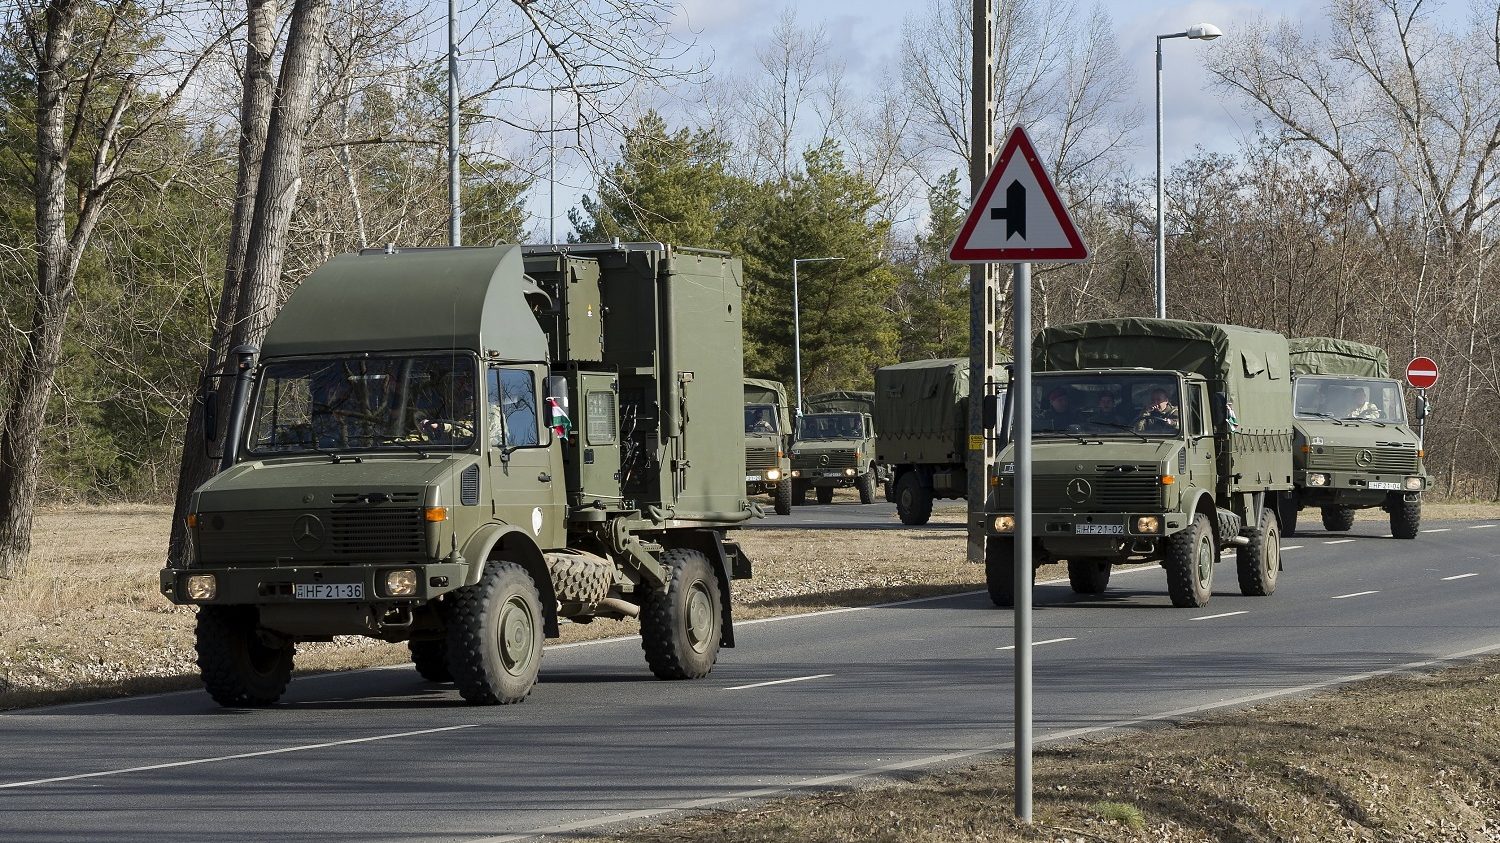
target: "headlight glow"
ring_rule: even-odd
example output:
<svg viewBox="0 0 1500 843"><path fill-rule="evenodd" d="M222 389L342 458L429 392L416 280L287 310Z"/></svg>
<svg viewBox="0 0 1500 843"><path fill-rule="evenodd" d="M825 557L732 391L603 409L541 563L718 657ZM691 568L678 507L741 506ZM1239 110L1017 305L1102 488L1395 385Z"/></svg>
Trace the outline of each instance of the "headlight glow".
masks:
<svg viewBox="0 0 1500 843"><path fill-rule="evenodd" d="M1321 473L1310 473L1308 476L1308 485L1316 487L1326 486L1328 483L1328 475Z"/></svg>
<svg viewBox="0 0 1500 843"><path fill-rule="evenodd" d="M765 476L768 481L776 481L780 479L781 473L779 469L773 469L766 470Z"/></svg>
<svg viewBox="0 0 1500 843"><path fill-rule="evenodd" d="M399 569L386 572L384 578L384 590L387 595L393 597L407 597L416 595L418 588L418 582L416 573L414 569Z"/></svg>
<svg viewBox="0 0 1500 843"><path fill-rule="evenodd" d="M996 515L992 521L992 529L997 533L1010 533L1014 531L1015 522L1013 515Z"/></svg>
<svg viewBox="0 0 1500 843"><path fill-rule="evenodd" d="M847 476L853 476L857 473L854 468L846 468L843 473Z"/></svg>
<svg viewBox="0 0 1500 843"><path fill-rule="evenodd" d="M1156 533L1160 531L1160 516L1140 516L1135 519L1135 532L1140 533Z"/></svg>
<svg viewBox="0 0 1500 843"><path fill-rule="evenodd" d="M195 574L187 576L184 583L188 598L194 601L209 601L215 599L217 592L216 576L212 574Z"/></svg>

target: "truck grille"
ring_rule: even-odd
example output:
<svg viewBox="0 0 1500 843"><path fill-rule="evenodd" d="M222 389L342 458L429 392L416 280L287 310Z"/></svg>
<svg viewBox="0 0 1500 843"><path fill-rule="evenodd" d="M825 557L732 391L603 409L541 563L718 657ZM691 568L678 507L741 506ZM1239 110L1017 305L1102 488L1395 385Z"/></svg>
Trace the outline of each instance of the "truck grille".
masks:
<svg viewBox="0 0 1500 843"><path fill-rule="evenodd" d="M824 468L833 468L837 469L857 467L858 462L855 450L830 450L826 451L816 451L798 454L793 460L793 468L813 470Z"/></svg>
<svg viewBox="0 0 1500 843"><path fill-rule="evenodd" d="M1417 471L1418 457L1415 448L1376 447L1364 448L1341 446L1323 447L1321 454L1316 451L1308 455L1308 468L1375 473L1413 473Z"/></svg>
<svg viewBox="0 0 1500 843"><path fill-rule="evenodd" d="M1112 512L1159 511L1162 506L1162 489L1155 464L1117 466L1113 465L1098 466L1095 473L1071 475L1036 475L1033 496L1035 508L1039 511ZM1087 494L1081 494L1074 481L1087 483ZM1008 489L1003 497L1013 497L1013 490Z"/></svg>
<svg viewBox="0 0 1500 843"><path fill-rule="evenodd" d="M334 511L330 513L329 545L335 557L396 554L411 555L422 553L424 542L424 521L421 509L385 509L353 510Z"/></svg>
<svg viewBox="0 0 1500 843"><path fill-rule="evenodd" d="M204 513L196 536L200 559L207 564L242 562L271 564L279 560L374 561L392 558L408 559L425 553L425 524L421 508L401 507L363 508L311 511L306 510L210 513ZM303 515L318 518L323 540L313 547L299 547L294 539Z"/></svg>
<svg viewBox="0 0 1500 843"><path fill-rule="evenodd" d="M746 466L747 472L763 471L777 466L777 451L773 448L746 448Z"/></svg>

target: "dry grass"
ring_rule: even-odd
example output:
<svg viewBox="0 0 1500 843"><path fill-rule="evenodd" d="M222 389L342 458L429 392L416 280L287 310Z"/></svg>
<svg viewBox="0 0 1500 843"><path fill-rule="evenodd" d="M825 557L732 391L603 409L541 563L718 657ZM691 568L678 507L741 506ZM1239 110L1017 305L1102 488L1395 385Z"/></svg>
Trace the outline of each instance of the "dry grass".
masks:
<svg viewBox="0 0 1500 843"><path fill-rule="evenodd" d="M1168 728L1038 750L1034 763L1034 826L1023 828L1011 817L1013 769L1006 761L972 764L866 788L805 795L636 830L610 841L733 843L879 841L946 843L953 841L1105 841L1166 843L1210 841L1424 841L1490 843L1500 840L1500 659L1492 658L1433 674L1385 677L1314 697L1230 712Z"/></svg>

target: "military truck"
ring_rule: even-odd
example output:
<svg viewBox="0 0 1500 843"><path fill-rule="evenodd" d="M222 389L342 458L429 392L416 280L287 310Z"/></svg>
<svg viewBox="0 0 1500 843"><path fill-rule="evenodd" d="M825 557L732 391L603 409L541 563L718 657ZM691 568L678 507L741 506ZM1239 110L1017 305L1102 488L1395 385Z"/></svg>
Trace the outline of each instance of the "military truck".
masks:
<svg viewBox="0 0 1500 843"><path fill-rule="evenodd" d="M744 378L745 490L747 495L770 494L773 499L775 512L780 515L790 515L793 499L793 482L790 456L792 431L785 388L780 382L753 378Z"/></svg>
<svg viewBox="0 0 1500 843"><path fill-rule="evenodd" d="M876 460L873 423L874 393L837 390L810 396L807 401L807 411L798 419L796 436L791 448L794 503L804 504L808 488L814 489L820 503L831 503L835 487L856 487L862 504L875 503L877 488L887 481L889 472Z"/></svg>
<svg viewBox="0 0 1500 843"><path fill-rule="evenodd" d="M1072 590L1088 595L1105 591L1114 564L1157 561L1166 569L1170 601L1178 607L1202 607L1210 601L1215 567L1223 550L1234 547L1240 588L1245 595L1273 594L1281 570L1276 495L1292 489L1291 379L1286 338L1277 333L1234 326L1151 319L1113 319L1050 327L1036 335L1034 350L1032 477L1034 565L1066 560ZM998 606L1012 605L1014 597L1014 443L1004 446L988 480L986 570L989 595Z"/></svg>
<svg viewBox="0 0 1500 843"><path fill-rule="evenodd" d="M918 526L928 522L936 498L964 498L967 493L966 447L968 435L969 368L967 359L949 358L898 363L878 369L875 376L876 462L891 467L886 500L896 503L901 523Z"/></svg>
<svg viewBox="0 0 1500 843"><path fill-rule="evenodd" d="M742 269L739 261L723 253L650 244L608 245L382 250L336 257L307 276L271 324L261 350L241 349L221 472L193 492L188 523L194 549L190 565L162 570L159 588L173 603L197 606L197 661L209 695L224 706L263 706L278 700L289 682L297 643L354 634L408 645L418 673L432 681L451 681L470 704L507 704L526 699L538 677L544 638L558 637L560 622L639 617L646 662L664 680L707 676L723 647L734 646L729 581L750 576L751 561L725 531L757 514L744 495L742 451L721 448L740 426Z"/></svg>
<svg viewBox="0 0 1500 843"><path fill-rule="evenodd" d="M1424 469L1421 442L1409 425L1401 383L1390 377L1388 357L1383 349L1367 344L1326 337L1289 339L1293 375L1294 489L1279 496L1279 512L1284 535L1293 535L1301 508L1319 507L1324 528L1332 532L1351 529L1356 509L1379 507L1388 513L1392 536L1404 539L1416 538L1420 525L1422 493L1431 481ZM1417 412L1425 415L1425 406L1419 402Z"/></svg>

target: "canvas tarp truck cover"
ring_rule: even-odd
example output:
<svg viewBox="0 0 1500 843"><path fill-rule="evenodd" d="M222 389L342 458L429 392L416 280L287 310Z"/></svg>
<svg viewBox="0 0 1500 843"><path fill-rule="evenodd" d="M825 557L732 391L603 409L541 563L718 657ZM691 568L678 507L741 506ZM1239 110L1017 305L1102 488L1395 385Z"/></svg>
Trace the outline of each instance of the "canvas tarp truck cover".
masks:
<svg viewBox="0 0 1500 843"><path fill-rule="evenodd" d="M873 414L876 395L872 392L836 390L821 393L811 396L807 400L809 412L848 412Z"/></svg>
<svg viewBox="0 0 1500 843"><path fill-rule="evenodd" d="M744 404L772 404L777 407L780 429L783 434L788 434L792 429L788 404L785 388L780 382L756 378L744 378Z"/></svg>
<svg viewBox="0 0 1500 843"><path fill-rule="evenodd" d="M962 461L968 426L968 363L967 359L947 358L895 364L877 369L874 421L877 433L877 456L883 463L950 463Z"/></svg>
<svg viewBox="0 0 1500 843"><path fill-rule="evenodd" d="M1288 340L1292 370L1297 374L1312 375L1338 375L1379 378L1388 378L1390 369L1388 355L1382 348L1373 345L1329 337L1307 337Z"/></svg>

